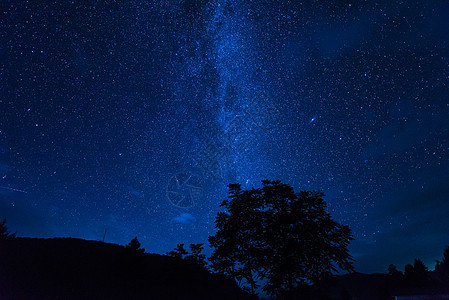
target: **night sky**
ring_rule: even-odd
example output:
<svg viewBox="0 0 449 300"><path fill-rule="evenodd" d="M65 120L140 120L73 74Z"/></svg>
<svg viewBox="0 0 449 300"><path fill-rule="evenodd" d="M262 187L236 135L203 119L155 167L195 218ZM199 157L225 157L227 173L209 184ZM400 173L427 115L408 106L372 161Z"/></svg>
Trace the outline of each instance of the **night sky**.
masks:
<svg viewBox="0 0 449 300"><path fill-rule="evenodd" d="M298 190L321 190L325 192L329 211L336 220L351 227L355 238L350 249L358 272L385 272L392 262L400 269L416 257L432 267L449 242L449 1L321 1L229 0L91 1L3 1L0 9L1 39L0 144L0 218L7 218L9 228L22 237L76 237L101 241L106 230L105 242L125 244L136 236L148 252L165 253L180 243L207 243L207 236L214 233L214 218L227 194L226 184L240 182L244 188L258 187L263 179L278 179Z"/></svg>

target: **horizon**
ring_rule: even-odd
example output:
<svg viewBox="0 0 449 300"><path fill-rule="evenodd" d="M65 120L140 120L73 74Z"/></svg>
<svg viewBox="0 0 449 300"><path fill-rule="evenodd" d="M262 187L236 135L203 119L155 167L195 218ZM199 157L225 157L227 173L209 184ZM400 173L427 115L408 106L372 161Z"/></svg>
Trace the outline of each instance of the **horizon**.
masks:
<svg viewBox="0 0 449 300"><path fill-rule="evenodd" d="M16 238L39 239L75 239L85 241L93 242L97 242L114 245L120 246L124 247L128 245L130 241L121 244L110 241L105 240L91 239L81 237L63 236L41 237L30 237L17 235ZM145 249L144 253L149 254L166 255L170 256L167 252L161 253L152 252L151 249L147 249L144 245L141 245L140 249ZM372 274L388 274L388 266L387 269L383 271L367 273L365 272L361 272L356 269L355 268L354 273L365 274L369 275ZM209 263L210 250L212 249L206 244L204 244L204 251L203 253L207 254L206 258ZM423 262L430 272L435 271L435 266L436 262L435 261L440 259L435 259L433 264L430 265L425 262ZM403 273L406 265L409 264L413 265L413 261L411 261L402 266L393 264L393 265L397 267L397 270ZM334 272L334 275L337 276L348 274L352 274L352 272L344 271L340 271L338 272ZM443 257L444 248L439 258ZM184 244L184 247L188 247L188 244L180 243L178 244ZM416 257L414 258L421 260L420 258ZM11 231L15 234L16 232ZM174 249L168 249L173 250Z"/></svg>

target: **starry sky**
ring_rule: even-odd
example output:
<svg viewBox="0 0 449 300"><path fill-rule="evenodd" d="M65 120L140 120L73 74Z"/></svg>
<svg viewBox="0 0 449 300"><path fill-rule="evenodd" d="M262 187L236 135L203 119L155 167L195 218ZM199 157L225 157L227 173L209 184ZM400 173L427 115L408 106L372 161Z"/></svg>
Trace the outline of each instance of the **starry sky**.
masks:
<svg viewBox="0 0 449 300"><path fill-rule="evenodd" d="M350 249L358 272L385 272L391 262L400 269L416 257L432 267L449 242L449 3L445 1L380 1L192 0L64 1L3 1L0 10L1 39L0 140L0 218L7 217L9 228L20 236L37 237L69 236L125 244L136 236L148 252L165 253L180 243L207 243L207 236L214 233L214 218L227 194L226 184L240 182L245 188L258 187L262 179L279 179L299 190L321 190L325 192L329 211L336 220L350 226L355 238Z"/></svg>

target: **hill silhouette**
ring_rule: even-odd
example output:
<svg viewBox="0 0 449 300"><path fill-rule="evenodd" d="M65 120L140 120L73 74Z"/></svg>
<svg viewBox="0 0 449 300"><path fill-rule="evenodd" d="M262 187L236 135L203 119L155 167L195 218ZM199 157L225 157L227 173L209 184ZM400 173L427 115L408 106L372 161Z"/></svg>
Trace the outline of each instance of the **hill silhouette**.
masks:
<svg viewBox="0 0 449 300"><path fill-rule="evenodd" d="M186 299L255 299L242 291L233 281L210 273L199 265L171 257L155 254L141 253L119 245L72 238L37 239L33 238L16 238L0 242L0 299Z"/></svg>

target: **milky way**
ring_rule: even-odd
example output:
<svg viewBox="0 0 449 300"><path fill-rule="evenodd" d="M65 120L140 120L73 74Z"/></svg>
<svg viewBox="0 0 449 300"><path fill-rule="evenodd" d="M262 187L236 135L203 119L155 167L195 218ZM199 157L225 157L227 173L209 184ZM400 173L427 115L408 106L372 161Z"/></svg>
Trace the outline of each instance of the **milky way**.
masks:
<svg viewBox="0 0 449 300"><path fill-rule="evenodd" d="M107 228L106 241L125 244L136 235L148 252L165 253L179 243L207 243L207 236L214 231L214 219L230 183L240 182L246 188L259 185L262 179L279 179L297 189L312 189L325 191L329 211L335 219L352 227L355 239L350 249L357 260L356 269L362 272L385 272L390 262L402 266L418 257L431 267L449 241L449 106L448 101L449 89L449 5L446 0L407 4L400 1L227 1L173 1L86 2L7 2L1 18L2 67L0 109L0 217L7 217L9 226L21 236L44 237L69 236L100 240Z"/></svg>

